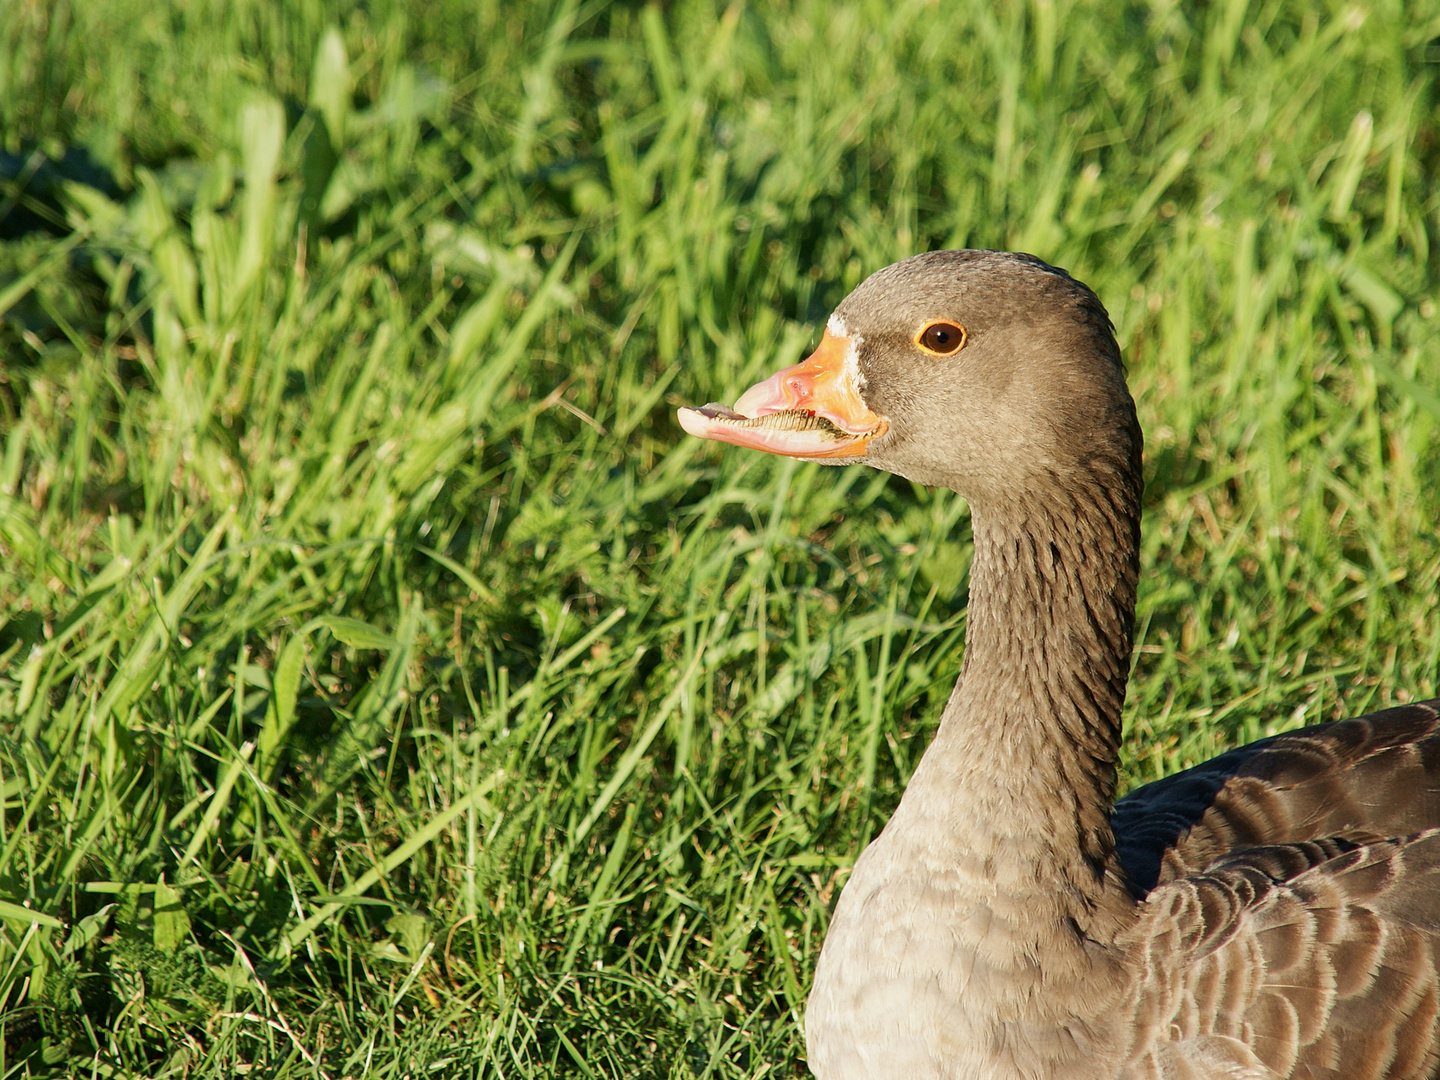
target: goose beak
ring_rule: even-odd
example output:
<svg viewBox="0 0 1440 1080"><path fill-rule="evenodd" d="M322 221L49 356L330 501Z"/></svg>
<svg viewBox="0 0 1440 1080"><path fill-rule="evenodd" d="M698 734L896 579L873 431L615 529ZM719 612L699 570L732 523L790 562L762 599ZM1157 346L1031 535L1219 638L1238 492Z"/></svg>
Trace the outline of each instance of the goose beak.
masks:
<svg viewBox="0 0 1440 1080"><path fill-rule="evenodd" d="M863 458L869 442L888 431L888 421L869 410L862 397L855 339L832 334L827 330L815 352L801 363L785 369L745 391L732 409L713 402L699 408L684 407L678 410L679 424L690 435L797 458Z"/></svg>

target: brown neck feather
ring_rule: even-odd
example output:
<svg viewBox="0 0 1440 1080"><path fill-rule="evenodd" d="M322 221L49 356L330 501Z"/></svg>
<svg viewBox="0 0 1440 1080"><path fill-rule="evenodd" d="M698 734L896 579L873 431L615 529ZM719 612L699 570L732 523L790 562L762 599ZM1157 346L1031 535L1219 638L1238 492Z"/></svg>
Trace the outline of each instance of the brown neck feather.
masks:
<svg viewBox="0 0 1440 1080"><path fill-rule="evenodd" d="M1075 920L1088 937L1109 938L1121 928L1125 888L1110 824L1138 574L1139 470L1120 462L1092 464L1083 474L1032 487L1008 505L974 506L974 546L964 668L932 744L905 797L926 818L937 813L946 820L954 844L985 860L1014 890L1047 898L1033 910Z"/></svg>

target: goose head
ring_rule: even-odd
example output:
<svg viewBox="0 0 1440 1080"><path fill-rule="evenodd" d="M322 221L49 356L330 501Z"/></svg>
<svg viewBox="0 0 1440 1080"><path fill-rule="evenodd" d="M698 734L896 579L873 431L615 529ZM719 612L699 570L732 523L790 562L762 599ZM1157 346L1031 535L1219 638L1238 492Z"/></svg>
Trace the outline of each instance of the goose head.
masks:
<svg viewBox="0 0 1440 1080"><path fill-rule="evenodd" d="M1010 494L1044 484L1068 485L1103 461L1138 476L1140 434L1110 319L1093 292L1064 272L1028 255L986 251L939 251L914 256L874 273L840 303L813 355L748 389L732 408L717 404L679 410L679 423L691 435L827 464L865 463L924 484L952 488L974 504L1004 504Z"/></svg>

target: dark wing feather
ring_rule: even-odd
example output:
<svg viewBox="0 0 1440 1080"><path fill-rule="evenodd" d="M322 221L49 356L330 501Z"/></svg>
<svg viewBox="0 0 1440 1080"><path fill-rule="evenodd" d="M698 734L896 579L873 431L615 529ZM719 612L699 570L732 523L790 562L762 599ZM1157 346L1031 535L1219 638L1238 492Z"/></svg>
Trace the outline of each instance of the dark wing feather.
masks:
<svg viewBox="0 0 1440 1080"><path fill-rule="evenodd" d="M1136 895L1143 896L1158 884L1194 874L1227 855L1249 847L1283 844L1334 837L1360 844L1440 827L1440 698L1276 736L1228 752L1198 766L1138 789L1117 802L1112 819L1119 853Z"/></svg>
<svg viewBox="0 0 1440 1080"><path fill-rule="evenodd" d="M1150 1022L1136 1027L1135 1073L1306 1078L1312 1080L1423 1080L1440 1075L1440 837L1439 828L1411 837L1359 845L1333 840L1249 849L1213 864L1203 873L1159 885L1147 898L1135 940L1145 974L1136 1015Z"/></svg>

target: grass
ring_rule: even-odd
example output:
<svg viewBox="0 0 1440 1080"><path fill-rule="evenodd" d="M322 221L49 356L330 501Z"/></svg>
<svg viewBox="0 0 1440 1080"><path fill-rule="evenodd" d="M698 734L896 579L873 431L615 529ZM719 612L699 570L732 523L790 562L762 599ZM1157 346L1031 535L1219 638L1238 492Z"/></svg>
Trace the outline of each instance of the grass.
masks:
<svg viewBox="0 0 1440 1080"><path fill-rule="evenodd" d="M827 470L683 439L672 406L721 399L804 352L833 304L866 273L916 250L945 246L1019 247L1063 265L1096 288L1116 321L1148 437L1145 563L1125 753L1126 783L1143 782L1265 733L1440 692L1440 320L1437 9L1421 2L1030 3L630 3L238 4L9 0L0 19L0 826L0 1076L746 1076L803 1074L803 994L844 869L896 802L957 671L970 543L964 503L864 469Z"/></svg>

